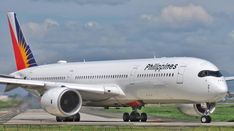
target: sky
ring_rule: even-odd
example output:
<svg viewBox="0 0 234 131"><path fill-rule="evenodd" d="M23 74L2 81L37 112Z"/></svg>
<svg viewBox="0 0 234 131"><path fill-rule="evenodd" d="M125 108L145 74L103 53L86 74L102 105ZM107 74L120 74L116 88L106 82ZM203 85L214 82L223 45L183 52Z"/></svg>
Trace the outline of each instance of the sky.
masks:
<svg viewBox="0 0 234 131"><path fill-rule="evenodd" d="M1 0L0 9L0 64L0 70L1 74L8 74L16 70L10 36L6 15L7 11L13 11L17 13L17 17L22 28L23 32L36 60L39 65L52 63L56 63L59 60L66 60L69 62L85 61L120 59L150 58L157 57L196 57L208 60L215 64L226 76L234 75L234 1L222 0L224 1L216 0L156 0L17 0Z"/></svg>

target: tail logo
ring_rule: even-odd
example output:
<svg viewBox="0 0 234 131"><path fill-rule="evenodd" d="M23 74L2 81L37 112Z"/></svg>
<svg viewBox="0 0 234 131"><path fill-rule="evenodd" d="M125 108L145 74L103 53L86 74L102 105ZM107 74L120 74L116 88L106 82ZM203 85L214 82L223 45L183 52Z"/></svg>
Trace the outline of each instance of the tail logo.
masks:
<svg viewBox="0 0 234 131"><path fill-rule="evenodd" d="M14 12L10 12L9 14L8 12L8 19L10 31L11 36L12 40L13 48L14 48L15 60L16 60L17 70L19 70L35 66L37 66L36 62L30 49L29 45L27 44L22 32L22 31L16 17L16 14Z"/></svg>

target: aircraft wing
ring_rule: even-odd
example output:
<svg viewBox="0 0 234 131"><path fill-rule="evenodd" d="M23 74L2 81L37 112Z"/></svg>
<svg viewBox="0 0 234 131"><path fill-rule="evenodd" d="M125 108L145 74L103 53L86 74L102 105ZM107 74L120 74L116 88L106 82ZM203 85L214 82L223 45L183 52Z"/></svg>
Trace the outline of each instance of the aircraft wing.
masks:
<svg viewBox="0 0 234 131"><path fill-rule="evenodd" d="M101 85L93 84L77 84L58 82L50 82L44 81L30 80L24 79L10 78L6 78L0 77L0 84L5 84L7 85L5 91L9 91L15 88L20 87L30 90L36 90L41 96L47 90L48 90L51 88L62 88L64 87L76 90L83 92L88 92L98 94L103 94L116 95L120 95L125 96L124 92L122 90L118 85L112 84L99 84Z"/></svg>
<svg viewBox="0 0 234 131"><path fill-rule="evenodd" d="M223 78L227 81L233 81L234 80L234 76L230 76L232 77L225 77Z"/></svg>
<svg viewBox="0 0 234 131"><path fill-rule="evenodd" d="M234 92L228 92L227 96L231 98L232 97L234 97Z"/></svg>

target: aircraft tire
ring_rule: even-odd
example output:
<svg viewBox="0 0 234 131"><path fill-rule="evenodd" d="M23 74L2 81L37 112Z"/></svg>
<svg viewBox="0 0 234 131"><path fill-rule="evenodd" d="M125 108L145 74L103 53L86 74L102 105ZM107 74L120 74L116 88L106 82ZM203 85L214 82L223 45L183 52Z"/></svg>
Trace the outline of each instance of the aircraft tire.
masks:
<svg viewBox="0 0 234 131"><path fill-rule="evenodd" d="M129 113L126 113L126 111L123 115L123 120L124 122L128 122L130 118Z"/></svg>
<svg viewBox="0 0 234 131"><path fill-rule="evenodd" d="M141 122L146 122L147 120L147 114L145 113L141 113Z"/></svg>
<svg viewBox="0 0 234 131"><path fill-rule="evenodd" d="M61 117L56 116L56 121L58 122L62 122L62 121Z"/></svg>
<svg viewBox="0 0 234 131"><path fill-rule="evenodd" d="M207 116L202 116L201 119L201 123L210 123L212 119L211 118L208 114Z"/></svg>
<svg viewBox="0 0 234 131"><path fill-rule="evenodd" d="M78 113L75 115L74 116L73 121L75 122L79 122L80 120L80 114Z"/></svg>
<svg viewBox="0 0 234 131"><path fill-rule="evenodd" d="M139 122L141 118L140 114L137 112L133 111L130 115L130 121L133 122Z"/></svg>

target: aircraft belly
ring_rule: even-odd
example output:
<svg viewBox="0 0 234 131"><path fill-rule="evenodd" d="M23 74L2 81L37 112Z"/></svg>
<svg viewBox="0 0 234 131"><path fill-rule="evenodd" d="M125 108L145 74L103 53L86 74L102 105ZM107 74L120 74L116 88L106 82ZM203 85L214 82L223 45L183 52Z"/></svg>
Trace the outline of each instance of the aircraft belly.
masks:
<svg viewBox="0 0 234 131"><path fill-rule="evenodd" d="M131 105L127 104L136 100L129 99L121 100L112 99L108 99L108 100L98 102L92 101L87 101L82 104L85 106L90 106L103 107L107 106L105 107L126 107ZM144 104L173 104L171 103L177 104L182 103L186 104L187 102L188 104L195 103L199 103L196 101L192 101L184 99L176 99L172 100L166 99L149 99L142 101Z"/></svg>
<svg viewBox="0 0 234 131"><path fill-rule="evenodd" d="M87 93L82 93L82 96L85 101L86 101L85 104L87 106L115 106L126 106L127 103L138 100L146 101L150 101L150 103L154 103L159 99L167 99L167 87L161 86L156 86L153 84L137 83L139 84L131 85L123 85L119 86L122 87L123 91L126 95L127 96L113 96L113 97L105 95L98 95Z"/></svg>
<svg viewBox="0 0 234 131"><path fill-rule="evenodd" d="M170 86L168 86L158 83L154 83L149 82L145 83L139 83L134 85L130 85L125 88L124 92L126 93L126 98L124 99L130 99L145 100L149 99L153 100L162 99L168 99L169 95L168 92L170 88ZM121 100L123 98L116 98Z"/></svg>

